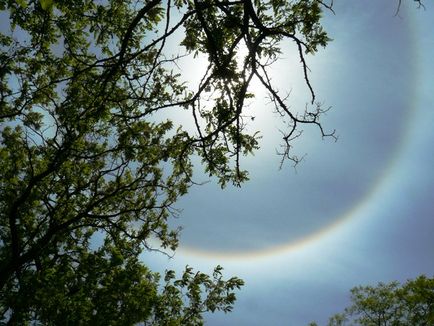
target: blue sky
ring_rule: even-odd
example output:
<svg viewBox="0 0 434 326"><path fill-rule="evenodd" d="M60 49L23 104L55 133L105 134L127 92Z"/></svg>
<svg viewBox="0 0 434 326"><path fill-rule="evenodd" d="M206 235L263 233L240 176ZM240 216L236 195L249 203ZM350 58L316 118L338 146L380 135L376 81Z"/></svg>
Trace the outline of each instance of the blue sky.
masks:
<svg viewBox="0 0 434 326"><path fill-rule="evenodd" d="M295 152L306 159L295 169L288 164L278 171L279 158L275 153L279 146L279 121L271 112L260 90L254 90L258 97L249 107L263 136L262 147L253 157L244 159L244 165L250 172L251 180L240 189L232 187L222 190L212 181L203 186L194 188L177 206L184 211L174 225L182 225L181 245L173 259L153 254L145 256L146 262L159 271L171 267L180 270L187 264L203 271L211 271L216 264L224 265L227 276L236 275L247 281L240 293L233 313L207 315L207 325L305 325L314 320L324 325L330 315L342 311L349 301L349 291L353 286L413 278L420 274L434 276L434 171L434 153L432 145L434 138L434 61L434 6L427 2L425 10L417 10L409 0L409 8L402 8L399 18L393 16L397 1L352 1L335 1L336 15L327 15L325 24L334 42L307 61L312 71L311 78L319 100L332 109L323 120L326 127L337 130L338 142L321 138L317 130L308 128L295 146ZM291 48L287 48L274 71L274 79L282 89L291 90L292 107L304 106L307 94L299 64ZM208 180L198 170L198 181Z"/></svg>

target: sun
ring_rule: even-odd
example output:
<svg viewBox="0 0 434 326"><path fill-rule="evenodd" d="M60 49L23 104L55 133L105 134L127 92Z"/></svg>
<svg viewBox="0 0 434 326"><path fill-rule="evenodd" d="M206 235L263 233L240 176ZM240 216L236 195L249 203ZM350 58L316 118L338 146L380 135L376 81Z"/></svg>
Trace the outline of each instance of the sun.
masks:
<svg viewBox="0 0 434 326"><path fill-rule="evenodd" d="M257 76L253 76L253 77L250 82L248 87L248 91L249 93L254 95L256 97L254 98L263 97L267 94L267 92L264 86L258 78ZM249 54L249 51L245 43L242 42L241 41L237 47L236 56L237 63L237 67L240 71L243 68L245 61Z"/></svg>
<svg viewBox="0 0 434 326"><path fill-rule="evenodd" d="M259 132L261 139L260 141L261 145L268 145L274 148L279 146L281 135L279 132L280 125L279 123L280 119L276 114L267 89L263 84L258 76L254 75L250 81L248 86L247 93L252 96L245 99L242 111L243 120L247 132ZM237 47L236 54L237 68L241 71L249 54L249 50L244 42L240 42ZM273 69L272 73L268 76L273 79L277 78L280 72ZM273 68L271 66L267 68Z"/></svg>

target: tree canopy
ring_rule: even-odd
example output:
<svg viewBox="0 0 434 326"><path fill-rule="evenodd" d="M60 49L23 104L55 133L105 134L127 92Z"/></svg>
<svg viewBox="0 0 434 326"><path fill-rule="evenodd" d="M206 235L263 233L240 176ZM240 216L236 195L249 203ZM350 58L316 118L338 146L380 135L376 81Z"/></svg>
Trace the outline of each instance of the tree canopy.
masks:
<svg viewBox="0 0 434 326"><path fill-rule="evenodd" d="M219 266L211 277L188 268L178 281L170 270L163 278L147 269L138 257L145 250L175 249L178 243L177 230L168 229L167 218L178 213L173 205L193 183L192 159L199 156L206 171L224 186L229 182L238 185L249 177L240 165L240 156L249 154L258 147L257 134L246 133L245 101L254 95L248 92L251 80L256 77L268 91L277 111L290 118L289 129L284 138L287 147L283 155L289 157L290 140L297 135L299 124L316 124L325 135L319 122L321 107L315 104L315 94L309 80L305 57L330 41L320 23L322 11L330 6L321 1L289 1L152 0L148 1L32 0L9 1L1 0L0 4L3 26L0 36L0 175L0 312L3 323L23 325L31 321L47 324L134 324L140 322L167 325L200 324L203 311L230 310L235 299L234 291L244 283L237 278L223 279ZM285 100L273 86L266 69L279 56L279 43L290 40L297 49L313 109L299 116L291 111ZM206 55L209 63L196 90L189 88L177 64L184 56ZM193 130L173 123L177 112L191 112ZM249 50L241 60L238 53L242 44ZM161 118L163 111L174 119Z"/></svg>
<svg viewBox="0 0 434 326"><path fill-rule="evenodd" d="M292 140L299 135L301 126L309 123L318 127L322 136L334 136L334 132L325 132L319 120L324 110L316 101L314 89L310 81L306 55L314 53L330 41L321 24L322 12L333 10L330 3L318 0L281 1L233 0L151 0L147 1L39 0L0 0L1 27L0 40L0 317L3 324L22 325L32 322L47 324L134 324L139 322L166 325L200 325L203 311L230 311L235 300L234 291L244 283L238 278L224 279L219 266L211 277L188 268L179 280L171 270L162 277L150 271L138 258L146 250L174 250L178 244L178 231L168 228L167 219L178 213L173 205L194 184L192 159L199 157L208 175L214 176L223 187L228 183L239 185L248 179L248 173L241 168L240 157L251 153L258 148L258 133L245 130L250 117L245 112L246 101L254 96L249 90L250 82L256 78L269 94L273 107L289 124L283 136L284 148L282 157L298 162L290 151ZM299 55L300 68L311 96L304 112L293 111L273 83L268 69L279 56L283 41L292 43ZM177 67L183 57L205 55L209 63L197 87L188 87L186 74ZM176 113L190 112L192 128L176 124ZM243 46L248 49L244 56L240 50Z"/></svg>
<svg viewBox="0 0 434 326"><path fill-rule="evenodd" d="M356 287L351 290L351 306L347 307L343 313L332 316L327 324L331 326L359 325L366 326L382 326L395 325L393 326L415 325L426 326L434 324L434 278L429 278L423 275L401 285L399 282L384 283L380 283L376 286L360 286Z"/></svg>

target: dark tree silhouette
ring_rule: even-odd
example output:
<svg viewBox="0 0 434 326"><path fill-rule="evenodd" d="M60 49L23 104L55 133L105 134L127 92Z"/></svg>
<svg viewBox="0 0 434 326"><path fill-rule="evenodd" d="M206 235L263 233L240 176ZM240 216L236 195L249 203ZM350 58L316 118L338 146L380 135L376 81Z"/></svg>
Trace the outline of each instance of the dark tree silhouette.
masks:
<svg viewBox="0 0 434 326"><path fill-rule="evenodd" d="M30 320L58 324L101 324L107 322L124 325L138 322L187 325L200 323L203 311L230 310L235 299L234 290L243 284L238 278L223 280L219 266L212 277L201 273L194 274L189 267L179 281L168 271L163 282L140 262L138 257L145 250L175 249L178 243L177 230L168 229L167 218L177 213L172 205L193 185L191 157L200 156L207 172L217 178L223 187L228 181L238 185L247 179L247 172L240 168L240 155L245 155L257 148L257 134L246 134L243 111L252 79L257 78L268 91L277 110L291 119L290 128L284 138L287 148L283 154L289 158L290 142L301 124L316 124L326 137L319 122L321 107L315 104L315 94L309 79L305 55L317 51L318 46L325 46L329 39L320 24L321 11L332 7L320 1L198 1L88 1L21 0L0 2L0 8L9 25L1 32L0 103L1 138L0 157L1 188L0 201L0 311L6 324L23 324ZM280 42L290 40L298 50L301 66L314 109L300 116L292 112L271 82L266 69L278 56ZM184 82L185 72L179 71L176 64L185 56L195 56L201 54L208 56L208 65L197 89L189 89ZM191 113L194 132L160 117L167 112L171 116L186 110ZM238 53L242 43L249 50L241 60ZM170 52L178 41L175 54ZM180 41L177 32L184 33Z"/></svg>

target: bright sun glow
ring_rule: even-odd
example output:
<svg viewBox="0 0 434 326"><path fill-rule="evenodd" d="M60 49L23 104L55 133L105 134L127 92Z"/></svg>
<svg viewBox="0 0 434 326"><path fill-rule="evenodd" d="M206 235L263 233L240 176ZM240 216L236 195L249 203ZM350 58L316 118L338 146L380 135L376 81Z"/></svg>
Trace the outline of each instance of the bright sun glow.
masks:
<svg viewBox="0 0 434 326"><path fill-rule="evenodd" d="M254 94L256 98L263 98L267 94L266 90L259 80L256 76L254 76L251 81L249 85L248 92ZM243 43L240 43L237 50L237 58L238 68L241 69L244 64L244 61L247 57L249 53L247 46Z"/></svg>

